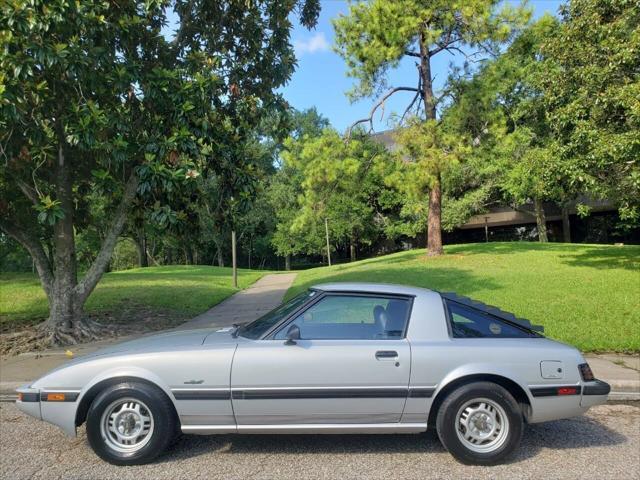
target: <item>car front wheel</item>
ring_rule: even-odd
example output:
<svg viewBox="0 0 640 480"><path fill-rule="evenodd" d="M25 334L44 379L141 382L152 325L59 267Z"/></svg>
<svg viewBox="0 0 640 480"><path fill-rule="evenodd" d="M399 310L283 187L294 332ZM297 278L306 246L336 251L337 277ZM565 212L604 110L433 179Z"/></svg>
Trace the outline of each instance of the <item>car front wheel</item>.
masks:
<svg viewBox="0 0 640 480"><path fill-rule="evenodd" d="M93 401L87 415L87 434L89 443L97 455L107 462L118 465L136 465L150 462L165 450L174 438L178 425L172 405L164 392L148 384L131 382L111 386L100 393Z"/></svg>
<svg viewBox="0 0 640 480"><path fill-rule="evenodd" d="M520 443L523 430L522 412L517 402L507 390L496 384L488 382L475 382L460 387L449 394L442 404L438 412L436 424L439 437L444 446L456 459L465 464L490 465L502 462L512 455Z"/></svg>

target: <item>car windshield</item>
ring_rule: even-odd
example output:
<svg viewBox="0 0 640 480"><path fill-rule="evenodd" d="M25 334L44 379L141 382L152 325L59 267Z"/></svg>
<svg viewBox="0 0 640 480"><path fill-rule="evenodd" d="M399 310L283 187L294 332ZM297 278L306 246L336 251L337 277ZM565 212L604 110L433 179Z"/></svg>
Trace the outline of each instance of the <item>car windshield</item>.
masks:
<svg viewBox="0 0 640 480"><path fill-rule="evenodd" d="M318 293L313 290L308 290L300 294L254 321L246 325L239 328L237 334L243 337L251 339L257 339L288 315L302 305L309 299Z"/></svg>

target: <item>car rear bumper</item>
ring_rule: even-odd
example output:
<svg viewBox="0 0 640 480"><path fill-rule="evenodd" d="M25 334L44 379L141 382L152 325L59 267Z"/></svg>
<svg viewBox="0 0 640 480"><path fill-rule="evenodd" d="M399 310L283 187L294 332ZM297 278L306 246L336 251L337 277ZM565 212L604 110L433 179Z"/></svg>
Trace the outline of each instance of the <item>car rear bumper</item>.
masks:
<svg viewBox="0 0 640 480"><path fill-rule="evenodd" d="M600 380L596 380L589 382L584 382L582 390L582 396L580 404L583 407L589 407L601 404L606 403L611 388L609 384Z"/></svg>
<svg viewBox="0 0 640 480"><path fill-rule="evenodd" d="M599 380L594 380L596 381L590 382L585 384L583 388L583 395L591 396L606 395L610 393L611 388L609 384L603 381Z"/></svg>
<svg viewBox="0 0 640 480"><path fill-rule="evenodd" d="M529 423L535 423L562 419L577 416L586 412L590 407L606 403L610 387L607 383L599 380L563 385L540 385L530 386L532 397L532 409L528 419Z"/></svg>

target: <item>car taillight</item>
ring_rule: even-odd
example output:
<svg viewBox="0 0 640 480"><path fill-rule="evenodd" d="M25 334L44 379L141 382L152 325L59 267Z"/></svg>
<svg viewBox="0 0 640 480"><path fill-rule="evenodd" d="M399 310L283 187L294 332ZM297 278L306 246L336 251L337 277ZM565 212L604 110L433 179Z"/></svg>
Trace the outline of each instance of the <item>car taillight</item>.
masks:
<svg viewBox="0 0 640 480"><path fill-rule="evenodd" d="M594 374L593 373L588 363L583 363L578 366L583 381L591 381L595 380Z"/></svg>

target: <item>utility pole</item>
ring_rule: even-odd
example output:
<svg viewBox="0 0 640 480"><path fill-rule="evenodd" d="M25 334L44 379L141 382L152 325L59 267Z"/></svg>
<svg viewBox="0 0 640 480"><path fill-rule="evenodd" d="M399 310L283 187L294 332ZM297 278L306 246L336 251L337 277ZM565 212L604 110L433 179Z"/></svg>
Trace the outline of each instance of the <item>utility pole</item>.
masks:
<svg viewBox="0 0 640 480"><path fill-rule="evenodd" d="M238 289L237 270L237 266L236 243L236 233L233 229L231 233L232 237L232 265L233 287Z"/></svg>
<svg viewBox="0 0 640 480"><path fill-rule="evenodd" d="M330 252L329 233L328 224L328 220L325 216L325 221L326 241L327 255L328 261L328 265L331 266L331 256Z"/></svg>

